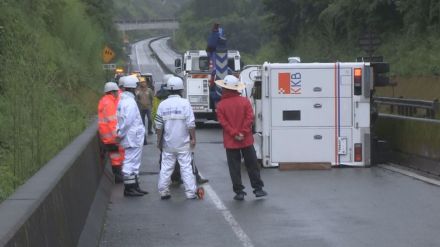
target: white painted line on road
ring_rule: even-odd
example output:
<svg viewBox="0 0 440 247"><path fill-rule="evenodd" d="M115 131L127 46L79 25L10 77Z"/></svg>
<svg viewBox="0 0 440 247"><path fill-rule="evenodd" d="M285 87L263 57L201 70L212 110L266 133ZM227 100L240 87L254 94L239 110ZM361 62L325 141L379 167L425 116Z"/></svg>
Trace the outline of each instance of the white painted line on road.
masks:
<svg viewBox="0 0 440 247"><path fill-rule="evenodd" d="M379 167L396 172L400 173L407 176L435 185L440 186L440 181L438 180L429 178L407 170L398 168L390 165L381 164L383 165L379 165Z"/></svg>
<svg viewBox="0 0 440 247"><path fill-rule="evenodd" d="M232 214L223 203L216 193L215 192L210 185L206 185L202 186L204 187L206 193L210 198L216 207L216 208L222 212L223 216L227 222L228 222L232 229L235 234L243 245L245 247L254 247L250 239L246 233L243 230L235 219Z"/></svg>
<svg viewBox="0 0 440 247"><path fill-rule="evenodd" d="M137 43L135 47L136 59L136 63L138 67L138 71L140 72L140 67L138 53L138 45Z"/></svg>

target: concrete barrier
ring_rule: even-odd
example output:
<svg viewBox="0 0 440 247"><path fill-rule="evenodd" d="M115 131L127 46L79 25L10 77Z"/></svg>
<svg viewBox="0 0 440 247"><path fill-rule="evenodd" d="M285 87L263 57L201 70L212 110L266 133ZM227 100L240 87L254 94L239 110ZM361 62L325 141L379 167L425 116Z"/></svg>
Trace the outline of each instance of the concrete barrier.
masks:
<svg viewBox="0 0 440 247"><path fill-rule="evenodd" d="M0 246L98 246L102 226L110 194L110 188L113 183L113 177L109 168L103 158L103 154L97 134L97 125L95 121L83 133L51 160L13 194L0 205Z"/></svg>

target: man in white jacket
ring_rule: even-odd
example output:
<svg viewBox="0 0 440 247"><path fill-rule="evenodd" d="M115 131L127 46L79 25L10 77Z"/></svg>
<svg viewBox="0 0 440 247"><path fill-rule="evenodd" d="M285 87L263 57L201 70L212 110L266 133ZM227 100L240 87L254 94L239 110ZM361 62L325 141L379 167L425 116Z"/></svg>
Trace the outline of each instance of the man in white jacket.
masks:
<svg viewBox="0 0 440 247"><path fill-rule="evenodd" d="M156 130L158 141L158 148L162 150L161 167L158 184L158 189L161 199L165 200L171 197L169 187L171 183L171 175L175 167L176 160L179 162L181 175L185 188L185 194L188 199L197 199L196 190L197 190L195 176L193 173L191 163L192 158L191 151L195 146L196 141L195 132L195 120L191 105L187 99L183 99L180 95L183 88L183 83L181 79L177 77L171 77L167 82L166 88L171 93L166 100L162 101L158 107L155 119Z"/></svg>
<svg viewBox="0 0 440 247"><path fill-rule="evenodd" d="M117 116L118 122L117 129L117 133L120 138L120 144L125 150L125 158L123 162L123 169L122 169L124 184L124 196L142 196L148 192L140 189L138 177L140 164L142 159L142 152L145 134L145 128L142 122L139 110L135 98L135 90L137 86L138 80L135 76L128 76L121 78L123 82L124 91L121 96L117 109Z"/></svg>

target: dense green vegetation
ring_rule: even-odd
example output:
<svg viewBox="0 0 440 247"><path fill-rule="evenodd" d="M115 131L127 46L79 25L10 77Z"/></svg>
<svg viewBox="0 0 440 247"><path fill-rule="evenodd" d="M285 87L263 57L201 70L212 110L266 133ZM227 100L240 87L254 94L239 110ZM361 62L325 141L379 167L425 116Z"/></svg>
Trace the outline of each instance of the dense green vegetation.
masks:
<svg viewBox="0 0 440 247"><path fill-rule="evenodd" d="M123 21L148 20L154 19L175 18L177 13L180 11L181 6L190 0L114 0L115 9L117 10L114 15L114 20Z"/></svg>
<svg viewBox="0 0 440 247"><path fill-rule="evenodd" d="M2 0L0 4L0 126L0 195L0 201L42 166L83 130L90 122L90 117L96 113L96 105L105 81L101 65L101 54L104 44L116 47L118 40L112 26L112 4L110 0L21 0Z"/></svg>
<svg viewBox="0 0 440 247"><path fill-rule="evenodd" d="M229 43L229 48L237 49L243 52L248 63L261 63L265 61L286 61L287 57L293 55L300 56L303 61L352 61L355 57L368 55L359 47L359 38L368 32L372 32L380 38L381 43L375 54L383 55L392 65L394 75L440 75L440 2L436 0L422 0L418 1L406 0L376 0L372 1L354 0L322 0L318 1L302 0L256 0L252 1L240 0L226 0L222 1L210 0L193 0L180 15L181 28L178 32L175 39L176 46L182 50L191 48L202 49L206 48L206 40L213 22L219 22L225 28Z"/></svg>

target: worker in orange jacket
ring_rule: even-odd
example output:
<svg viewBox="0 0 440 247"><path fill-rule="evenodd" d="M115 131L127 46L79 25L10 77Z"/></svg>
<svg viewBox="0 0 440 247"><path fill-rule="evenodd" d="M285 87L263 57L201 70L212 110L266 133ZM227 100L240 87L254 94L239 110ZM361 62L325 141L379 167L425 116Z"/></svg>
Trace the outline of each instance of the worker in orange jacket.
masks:
<svg viewBox="0 0 440 247"><path fill-rule="evenodd" d="M118 136L116 130L117 122L117 118L116 114L117 110L117 106L119 101L119 89L118 85L114 82L107 82L104 87L104 91L105 95L100 99L98 106L98 129L100 138L102 142L105 146L110 158L113 172L115 176L115 182L120 184L123 180L122 171L122 166L124 158L125 153L123 148L118 142Z"/></svg>

